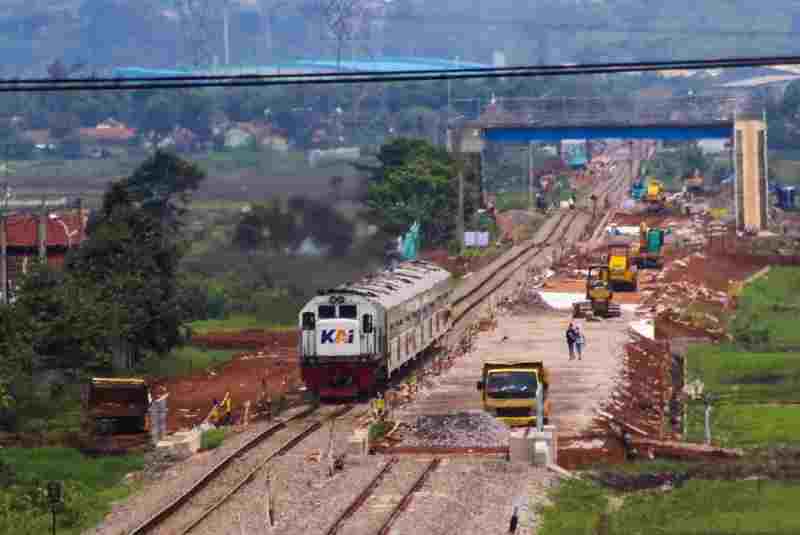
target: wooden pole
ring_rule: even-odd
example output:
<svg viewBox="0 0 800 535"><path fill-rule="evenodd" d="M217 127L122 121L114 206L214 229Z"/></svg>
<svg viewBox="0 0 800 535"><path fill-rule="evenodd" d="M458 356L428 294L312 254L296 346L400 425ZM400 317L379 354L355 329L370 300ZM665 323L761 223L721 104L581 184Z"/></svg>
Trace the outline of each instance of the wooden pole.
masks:
<svg viewBox="0 0 800 535"><path fill-rule="evenodd" d="M334 436L335 418L331 422L329 435L328 458L329 465L328 469L328 473L329 477L333 477L334 473L334 463L335 465L334 456Z"/></svg>
<svg viewBox="0 0 800 535"><path fill-rule="evenodd" d="M274 526L274 503L271 486L271 473L268 468L266 475L266 489L265 504L266 522L267 526L272 527Z"/></svg>

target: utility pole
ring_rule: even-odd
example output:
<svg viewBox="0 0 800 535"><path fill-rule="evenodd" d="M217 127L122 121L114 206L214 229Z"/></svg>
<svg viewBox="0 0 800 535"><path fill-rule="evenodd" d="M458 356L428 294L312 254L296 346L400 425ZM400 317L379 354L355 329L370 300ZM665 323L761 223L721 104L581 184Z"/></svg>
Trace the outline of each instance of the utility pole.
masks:
<svg viewBox="0 0 800 535"><path fill-rule="evenodd" d="M8 273L7 266L7 243L6 220L5 210L3 208L0 212L0 304L4 305L8 303L7 292L7 277Z"/></svg>
<svg viewBox="0 0 800 535"><path fill-rule="evenodd" d="M535 209L534 202L534 183L533 164L534 148L533 141L530 141L528 145L528 180L529 204L532 210Z"/></svg>
<svg viewBox="0 0 800 535"><path fill-rule="evenodd" d="M454 153L456 158L458 187L458 195L457 230L457 235L460 251L464 249L464 233L465 229L464 212L464 164L461 152L461 146L463 133L462 129L456 129L452 140Z"/></svg>
<svg viewBox="0 0 800 535"><path fill-rule="evenodd" d="M230 15L230 0L225 0L223 8L223 19L224 57L226 66L230 65L230 27L229 23Z"/></svg>
<svg viewBox="0 0 800 535"><path fill-rule="evenodd" d="M11 197L11 190L9 185L6 181L0 190L0 284L0 304L8 304L8 290L7 245L7 229L6 216L8 204Z"/></svg>
<svg viewBox="0 0 800 535"><path fill-rule="evenodd" d="M452 91L451 80L452 79L448 78L447 85L447 94L448 102L447 106L448 114L447 118L448 126L449 127L452 115ZM457 55L455 59L456 63L457 68L461 59Z"/></svg>
<svg viewBox="0 0 800 535"><path fill-rule="evenodd" d="M47 260L47 215L46 200L43 196L42 201L38 225L38 235L39 257L40 261L46 264Z"/></svg>

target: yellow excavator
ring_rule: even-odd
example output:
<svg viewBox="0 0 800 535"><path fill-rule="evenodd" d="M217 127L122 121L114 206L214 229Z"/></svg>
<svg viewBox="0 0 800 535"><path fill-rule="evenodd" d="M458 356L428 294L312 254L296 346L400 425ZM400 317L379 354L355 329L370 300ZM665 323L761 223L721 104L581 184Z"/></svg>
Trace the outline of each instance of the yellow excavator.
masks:
<svg viewBox="0 0 800 535"><path fill-rule="evenodd" d="M573 303L573 318L586 318L590 312L593 316L607 318L621 316L621 309L618 304L612 303L613 293L610 288L609 281L609 270L608 266L602 265L592 265L587 269L586 288L586 301Z"/></svg>
<svg viewBox="0 0 800 535"><path fill-rule="evenodd" d="M647 183L644 194L642 199L647 207L648 211L655 212L663 210L666 205L666 195L664 185L662 182L652 177L651 176Z"/></svg>
<svg viewBox="0 0 800 535"><path fill-rule="evenodd" d="M636 291L638 287L638 267L634 263L631 253L630 246L627 242L610 242L608 248L608 274L609 286L612 291Z"/></svg>

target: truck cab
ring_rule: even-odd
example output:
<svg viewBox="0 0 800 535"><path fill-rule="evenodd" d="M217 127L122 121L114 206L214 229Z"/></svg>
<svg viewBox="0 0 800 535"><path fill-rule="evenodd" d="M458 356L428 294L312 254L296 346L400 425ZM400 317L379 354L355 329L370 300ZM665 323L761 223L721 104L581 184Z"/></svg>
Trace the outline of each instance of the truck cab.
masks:
<svg viewBox="0 0 800 535"><path fill-rule="evenodd" d="M548 422L550 410L547 394L549 385L548 374L542 362L526 362L516 363L486 362L483 367L482 378L476 385L481 394L484 409L507 425L512 427L536 425L537 415L537 391L541 383L543 389L544 411L544 423Z"/></svg>

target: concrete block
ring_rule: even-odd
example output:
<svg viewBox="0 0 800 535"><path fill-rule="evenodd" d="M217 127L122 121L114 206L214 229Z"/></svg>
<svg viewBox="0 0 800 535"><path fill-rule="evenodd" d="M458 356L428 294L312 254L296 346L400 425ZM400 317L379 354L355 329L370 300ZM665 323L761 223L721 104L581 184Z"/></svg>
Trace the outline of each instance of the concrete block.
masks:
<svg viewBox="0 0 800 535"><path fill-rule="evenodd" d="M348 455L361 456L366 456L369 452L369 435L367 429L358 429L348 438L347 453Z"/></svg>
<svg viewBox="0 0 800 535"><path fill-rule="evenodd" d="M529 434L530 439L535 441L536 445L534 449L534 462L537 464L557 464L557 432L555 426L551 425L543 426L543 431L532 430Z"/></svg>
<svg viewBox="0 0 800 535"><path fill-rule="evenodd" d="M513 429L509 436L509 461L515 463L533 463L535 459L535 443L530 435L531 430L526 428L524 429Z"/></svg>
<svg viewBox="0 0 800 535"><path fill-rule="evenodd" d="M201 439L201 432L194 430L193 431L181 432L176 433L165 438L157 443L156 448L163 451L173 457L181 460L190 457L200 449Z"/></svg>

